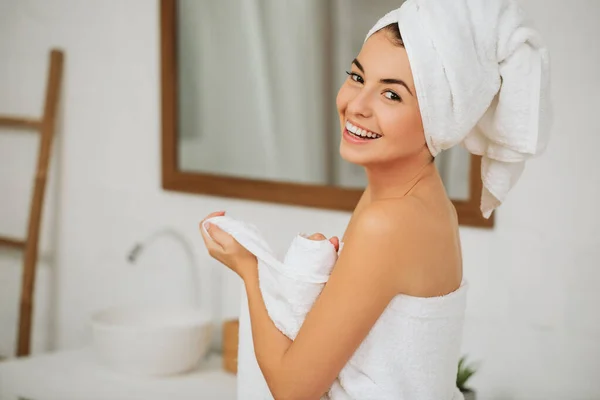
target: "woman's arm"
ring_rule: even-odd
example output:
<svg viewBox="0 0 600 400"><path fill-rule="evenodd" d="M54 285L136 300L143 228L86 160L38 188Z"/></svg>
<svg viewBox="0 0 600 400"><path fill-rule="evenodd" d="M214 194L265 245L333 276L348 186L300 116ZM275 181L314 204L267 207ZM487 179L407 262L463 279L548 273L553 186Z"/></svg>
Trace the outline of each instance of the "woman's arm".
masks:
<svg viewBox="0 0 600 400"><path fill-rule="evenodd" d="M391 300L400 291L401 267L411 262L413 234L405 234L410 230L412 213L409 206L391 208L375 204L367 207L355 221L356 227L346 239L346 246L341 254L329 280L307 317L295 340L291 341L276 328L269 316L259 288L257 274L248 274L244 277L248 298L255 352L260 367L275 399L317 399L327 391L341 370L371 329Z"/></svg>

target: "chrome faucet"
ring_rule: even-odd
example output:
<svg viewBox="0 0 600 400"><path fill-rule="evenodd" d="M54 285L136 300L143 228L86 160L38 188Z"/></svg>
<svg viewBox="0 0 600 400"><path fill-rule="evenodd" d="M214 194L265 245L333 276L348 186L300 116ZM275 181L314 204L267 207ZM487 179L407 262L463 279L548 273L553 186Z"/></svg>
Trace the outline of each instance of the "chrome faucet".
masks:
<svg viewBox="0 0 600 400"><path fill-rule="evenodd" d="M165 227L157 231L149 236L143 241L136 243L127 256L128 263L134 264L146 247L161 236L169 236L179 243L183 249L188 260L188 267L191 284L192 298L192 302L195 307L199 306L198 299L198 294L199 290L198 283L198 272L197 272L195 259L191 244L184 236L174 229L169 227Z"/></svg>

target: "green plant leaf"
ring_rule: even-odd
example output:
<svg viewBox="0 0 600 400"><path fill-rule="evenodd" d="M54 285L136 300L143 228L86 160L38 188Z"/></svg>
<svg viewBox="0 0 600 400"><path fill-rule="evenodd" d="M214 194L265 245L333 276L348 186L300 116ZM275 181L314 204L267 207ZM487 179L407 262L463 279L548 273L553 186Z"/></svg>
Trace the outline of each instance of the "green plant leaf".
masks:
<svg viewBox="0 0 600 400"><path fill-rule="evenodd" d="M467 390L468 388L466 385L468 380L476 373L477 369L475 366L466 364L466 356L464 356L459 359L458 366L456 385L461 390Z"/></svg>

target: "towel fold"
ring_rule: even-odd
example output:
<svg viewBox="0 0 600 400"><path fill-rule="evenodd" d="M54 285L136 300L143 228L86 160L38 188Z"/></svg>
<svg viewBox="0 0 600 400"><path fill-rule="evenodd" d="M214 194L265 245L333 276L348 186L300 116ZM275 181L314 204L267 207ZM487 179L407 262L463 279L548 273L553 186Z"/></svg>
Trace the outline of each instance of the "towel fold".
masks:
<svg viewBox="0 0 600 400"><path fill-rule="evenodd" d="M403 295L394 298L350 360L344 367L328 392L321 398L338 400L353 399L370 400L455 400L463 399L455 385L455 381L465 307L465 283L456 291L449 295L435 298L419 298ZM222 215L206 220L230 234L242 245L257 257L260 289L269 315L277 328L288 337L294 340L306 316L325 285L339 255L329 240L311 241L303 234L298 234L292 241L283 262L279 261L255 226ZM273 399L255 357L247 298L244 290L240 310L237 387L239 400L258 400Z"/></svg>
<svg viewBox="0 0 600 400"><path fill-rule="evenodd" d="M433 156L458 144L465 146L471 153L482 156L481 174L484 187L481 200L481 210L486 219L505 199L507 194L519 178L528 159L541 153L547 146L551 121L549 54L538 32L528 24L522 10L515 0L407 0L402 6L381 18L369 32L365 40L387 25L398 24L411 66L428 147Z"/></svg>

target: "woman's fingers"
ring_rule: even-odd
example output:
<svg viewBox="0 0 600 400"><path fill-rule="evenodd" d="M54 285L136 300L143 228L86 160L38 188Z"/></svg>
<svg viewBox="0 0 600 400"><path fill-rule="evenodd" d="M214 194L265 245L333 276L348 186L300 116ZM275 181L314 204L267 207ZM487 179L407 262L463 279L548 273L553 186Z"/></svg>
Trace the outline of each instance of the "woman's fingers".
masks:
<svg viewBox="0 0 600 400"><path fill-rule="evenodd" d="M211 253L217 250L223 251L221 250L223 250L221 245L216 241L201 227L200 231L204 242L206 247L211 255L214 255Z"/></svg>
<svg viewBox="0 0 600 400"><path fill-rule="evenodd" d="M308 237L309 240L313 240L317 241L322 240L326 240L326 238L323 234L319 233L316 233Z"/></svg>
<svg viewBox="0 0 600 400"><path fill-rule="evenodd" d="M204 242L208 252L210 256L218 260L220 258L220 254L224 251L223 247L208 234L203 227L203 222L200 226L200 231Z"/></svg>
<svg viewBox="0 0 600 400"><path fill-rule="evenodd" d="M208 215L201 221L201 225L207 220L214 217L219 216L223 216L225 215L225 211L215 211L217 212L213 212Z"/></svg>
<svg viewBox="0 0 600 400"><path fill-rule="evenodd" d="M216 211L218 212L213 212L208 215L200 222L199 226L204 238L206 236L204 235L205 227L204 229L205 221L206 221L211 218L218 216L223 216L225 215L225 211Z"/></svg>
<svg viewBox="0 0 600 400"><path fill-rule="evenodd" d="M326 236L320 233L316 233L314 234L309 236L308 239L318 241L323 240L327 240ZM335 236L329 239L329 240L336 250L337 252L339 249L339 238Z"/></svg>
<svg viewBox="0 0 600 400"><path fill-rule="evenodd" d="M336 251L339 251L339 245L340 247L339 238L335 236L334 236L328 240L332 243Z"/></svg>
<svg viewBox="0 0 600 400"><path fill-rule="evenodd" d="M233 244L233 237L214 224L208 223L207 230L211 238L218 244L222 247L225 248Z"/></svg>

